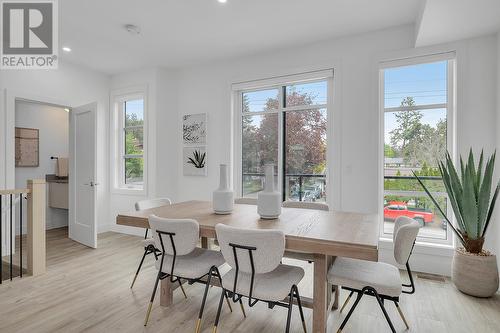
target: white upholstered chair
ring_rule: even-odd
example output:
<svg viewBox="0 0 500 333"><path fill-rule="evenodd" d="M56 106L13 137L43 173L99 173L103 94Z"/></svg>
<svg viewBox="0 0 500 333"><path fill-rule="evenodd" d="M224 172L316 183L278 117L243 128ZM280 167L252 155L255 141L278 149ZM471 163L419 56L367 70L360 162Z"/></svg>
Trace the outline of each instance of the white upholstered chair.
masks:
<svg viewBox="0 0 500 333"><path fill-rule="evenodd" d="M413 219L403 216L396 218L393 235L394 257L397 263L401 265L406 265L410 280L410 284L402 284L399 269L392 265L380 262L374 262L352 259L338 257L328 272L328 281L333 284L342 286L345 289L351 291L340 311L345 307L354 293L357 293L357 297L354 303L337 332L341 332L364 294L374 296L377 300L388 323L392 331L395 332L394 327L385 309L384 300L393 301L406 327L410 328L399 306L399 298L402 293L412 294L415 290L412 274L408 263L420 226L418 222Z"/></svg>
<svg viewBox="0 0 500 333"><path fill-rule="evenodd" d="M277 305L288 308L288 314L286 328L286 332L289 332L294 297L296 299L305 333L306 329L299 293L297 286L304 276L304 270L300 267L281 264L281 260L285 250L285 237L282 231L274 230L266 230L244 229L219 224L215 227L220 247L224 258L231 268L222 278L223 290L220 299L213 332L217 331L224 296L227 292L233 302L239 302L243 311L242 297L248 298L248 304L251 308L259 301L268 303L268 307L272 308ZM287 302L284 301L287 297Z"/></svg>
<svg viewBox="0 0 500 333"><path fill-rule="evenodd" d="M190 283L200 282L205 283L202 279L208 275L214 267L217 268L225 263L221 252L197 247L199 236L199 225L197 221L189 219L166 219L151 215L149 218L149 222L153 235L155 246L161 250L161 258L156 261L156 267L158 272L151 297L146 316L144 326L146 326L150 315L156 291L159 281L169 277L171 283L178 283L182 287L182 280L186 280ZM199 323L198 321L196 330L198 330Z"/></svg>
<svg viewBox="0 0 500 333"><path fill-rule="evenodd" d="M152 254L157 258L160 252L159 249L154 246L154 242L153 238L148 238L148 229L146 229L144 238L143 243L144 249L144 253L135 274L130 288L133 288L138 275L142 267L144 261L147 255ZM139 201L135 203L135 207L136 211L138 211L155 208L163 206L170 205L171 204L171 200L167 198L158 198L156 199L151 199Z"/></svg>

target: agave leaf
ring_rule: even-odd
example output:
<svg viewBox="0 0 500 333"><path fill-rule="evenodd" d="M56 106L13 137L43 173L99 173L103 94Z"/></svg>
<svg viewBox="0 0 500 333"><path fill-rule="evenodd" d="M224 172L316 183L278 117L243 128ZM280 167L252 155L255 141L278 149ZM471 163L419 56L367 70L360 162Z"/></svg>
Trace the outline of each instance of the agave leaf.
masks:
<svg viewBox="0 0 500 333"><path fill-rule="evenodd" d="M188 158L188 162L186 162L192 164L196 166L196 164L195 160L191 159L193 158Z"/></svg>
<svg viewBox="0 0 500 333"><path fill-rule="evenodd" d="M478 210L475 193L474 187L475 177L476 177L473 163L473 159L469 155L469 160L466 166L465 178L462 179L463 189L463 196L461 205L462 209L461 211L466 229L467 234L470 239L477 239L479 235L477 226L479 222L478 215Z"/></svg>
<svg viewBox="0 0 500 333"><path fill-rule="evenodd" d="M500 181L499 181L496 188L493 196L492 199L489 210L486 220L484 228L482 234L482 236L483 238L486 233L487 229L491 220L491 217L495 206L496 200L500 191Z"/></svg>
<svg viewBox="0 0 500 333"><path fill-rule="evenodd" d="M442 209L435 198L432 195L422 181L416 174L413 170L412 172L414 176L420 184L426 193L430 198L434 204L438 209L447 222L447 226L451 227L453 229L452 230L459 239L463 246L467 245L466 244L465 240L462 235L455 227L447 217L447 216Z"/></svg>
<svg viewBox="0 0 500 333"><path fill-rule="evenodd" d="M465 174L465 170L464 163L461 155L460 157L460 161L461 175L461 179L463 179Z"/></svg>
<svg viewBox="0 0 500 333"><path fill-rule="evenodd" d="M487 161L486 165L483 179L480 185L479 193L477 201L478 215L478 234L481 234L486 221L490 199L494 165L495 155L494 155ZM480 169L477 173L481 173Z"/></svg>
<svg viewBox="0 0 500 333"><path fill-rule="evenodd" d="M479 198L479 193L481 185L482 174L483 166L483 157L484 153L482 149L480 156L479 164L478 164L476 177L475 181L476 193L476 198L480 199Z"/></svg>
<svg viewBox="0 0 500 333"><path fill-rule="evenodd" d="M453 190L450 177L443 163L439 163L439 169L442 176L443 180L452 208L455 213L455 217L457 221L459 228L464 231L466 230L465 224L464 224L456 193Z"/></svg>
<svg viewBox="0 0 500 333"><path fill-rule="evenodd" d="M468 161L466 167L466 172L468 168L471 174L473 182L475 183L476 179L475 163L472 149L471 147L469 151ZM477 193L476 190L475 193Z"/></svg>

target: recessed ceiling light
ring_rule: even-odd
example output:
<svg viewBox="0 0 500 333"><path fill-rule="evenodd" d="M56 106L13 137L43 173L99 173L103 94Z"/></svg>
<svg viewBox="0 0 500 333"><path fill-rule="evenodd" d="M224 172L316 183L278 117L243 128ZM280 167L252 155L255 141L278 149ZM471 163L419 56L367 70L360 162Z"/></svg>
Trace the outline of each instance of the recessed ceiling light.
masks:
<svg viewBox="0 0 500 333"><path fill-rule="evenodd" d="M218 0L219 3L225 3L228 1L226 0Z"/></svg>
<svg viewBox="0 0 500 333"><path fill-rule="evenodd" d="M124 27L129 33L134 34L140 34L141 30L140 31L140 27L137 26L132 24L125 24Z"/></svg>
<svg viewBox="0 0 500 333"><path fill-rule="evenodd" d="M62 50L66 52L71 52L71 48L67 47L63 47Z"/></svg>

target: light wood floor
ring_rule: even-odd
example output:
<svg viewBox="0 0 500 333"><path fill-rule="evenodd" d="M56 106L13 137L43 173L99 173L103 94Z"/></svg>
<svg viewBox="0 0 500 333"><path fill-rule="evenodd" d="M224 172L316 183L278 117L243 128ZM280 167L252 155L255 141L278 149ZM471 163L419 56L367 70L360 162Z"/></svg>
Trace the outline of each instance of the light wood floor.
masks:
<svg viewBox="0 0 500 333"><path fill-rule="evenodd" d="M48 269L46 274L37 278L27 277L0 285L0 332L28 332L32 333L51 332L193 332L202 295L203 287L199 285L187 286L188 300L184 299L179 289L174 292L174 306L162 309L156 299L148 328L143 328L143 320L155 277L153 258L149 258L132 291L129 286L142 252L141 238L109 232L99 235L99 248L94 251L68 239L66 229L48 231ZM490 299L476 299L457 292L449 281L440 282L416 278L417 290L415 295L403 295L401 303L412 328L409 332L500 332L500 295ZM271 311L262 303L251 309L247 309L247 319L243 319L238 307L234 306L235 311L231 313L224 307L218 332L283 332L287 310L277 307ZM374 299L365 297L343 332L388 332L388 327ZM211 288L203 323L203 331L210 333L220 293L218 288ZM299 287L303 295L311 295L311 282L312 264L293 262L306 268L306 278ZM329 332L335 332L345 314L334 311L328 321ZM387 304L388 311L398 331L404 332L404 326L392 304ZM292 322L292 332L302 332L298 311L295 307ZM311 310L304 309L309 331L311 330ZM341 296L342 302L346 296L345 291Z"/></svg>

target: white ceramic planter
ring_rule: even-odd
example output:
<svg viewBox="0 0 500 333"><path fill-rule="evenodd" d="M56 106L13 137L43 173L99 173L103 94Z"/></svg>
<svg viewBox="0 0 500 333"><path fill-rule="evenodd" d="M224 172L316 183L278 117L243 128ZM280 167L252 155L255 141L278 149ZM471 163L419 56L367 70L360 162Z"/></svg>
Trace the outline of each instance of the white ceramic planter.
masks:
<svg viewBox="0 0 500 333"><path fill-rule="evenodd" d="M282 202L281 197L281 193L275 190L274 185L274 164L267 164L265 167L265 186L263 191L259 192L258 197L257 203L258 207L258 213L262 219L274 219L278 218L281 213L281 206Z"/></svg>
<svg viewBox="0 0 500 333"><path fill-rule="evenodd" d="M452 263L452 280L456 287L462 292L469 295L479 297L489 297L493 295L497 292L499 285L499 279L496 255L491 255L487 256L477 255L466 252L461 249L454 250L455 251Z"/></svg>
<svg viewBox="0 0 500 333"><path fill-rule="evenodd" d="M213 192L213 209L216 214L229 214L232 212L234 204L234 196L233 191L229 188L228 183L228 170L227 165L221 163L220 168L220 184L218 189Z"/></svg>

